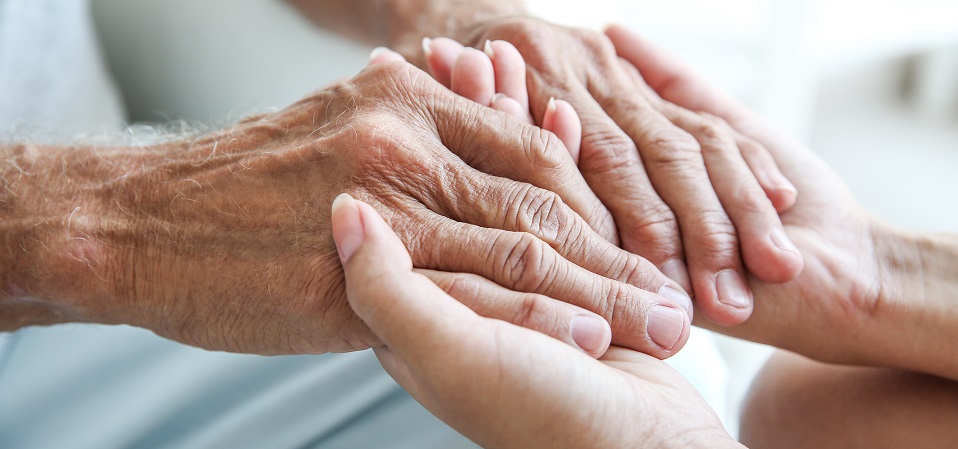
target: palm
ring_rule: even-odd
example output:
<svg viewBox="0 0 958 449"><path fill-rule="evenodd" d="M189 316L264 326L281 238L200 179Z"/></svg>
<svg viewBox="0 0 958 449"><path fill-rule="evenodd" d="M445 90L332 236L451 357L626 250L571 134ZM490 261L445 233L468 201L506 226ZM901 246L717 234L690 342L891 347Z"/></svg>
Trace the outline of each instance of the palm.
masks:
<svg viewBox="0 0 958 449"><path fill-rule="evenodd" d="M728 436L718 418L690 383L669 365L647 354L614 346L598 361L558 341L513 325L473 316L471 326L460 326L457 338L446 338L447 348L418 353L415 359L400 357L388 347L376 348L377 355L389 373L418 400L444 420L467 435L481 435L476 442L502 447L634 447L636 441L642 441L643 447L680 447L687 441L727 441ZM533 432L529 429L546 429L550 432ZM497 429L497 435L489 434L488 429ZM555 429L556 423L562 423L562 431Z"/></svg>

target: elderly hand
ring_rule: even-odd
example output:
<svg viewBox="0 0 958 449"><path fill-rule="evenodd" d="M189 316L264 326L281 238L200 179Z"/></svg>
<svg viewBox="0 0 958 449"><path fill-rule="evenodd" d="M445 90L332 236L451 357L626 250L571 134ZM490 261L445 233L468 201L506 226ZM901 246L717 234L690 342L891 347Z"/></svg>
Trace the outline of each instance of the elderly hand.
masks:
<svg viewBox="0 0 958 449"><path fill-rule="evenodd" d="M289 0L309 17L325 27L377 45L387 44L424 69L428 66L439 81L450 88L454 58L441 57L453 46L463 47L450 39L426 39L421 47L418 42L425 37L445 36L488 51L496 68L495 90L520 102L519 111L531 110L535 123L548 127L547 117L551 98L567 101L582 117L581 151L573 152L587 182L609 210L599 207L585 212L584 218L599 234L648 259L695 296L701 311L711 320L729 325L743 322L751 312L752 297L746 282L746 270L769 282L787 282L801 271L802 259L783 231L777 213L793 205L797 193L762 146L743 136L729 135L720 119L658 102L649 88L620 63L609 40L600 33L557 26L528 16L522 2L510 0L439 2L428 0ZM524 82L514 90L499 84L517 73ZM516 45L518 52L496 52L504 40ZM527 78L525 69L509 62L524 57L530 71ZM618 227L610 227L604 217L610 210Z"/></svg>
<svg viewBox="0 0 958 449"><path fill-rule="evenodd" d="M753 278L749 280L756 297L755 313L745 324L718 331L798 352L821 361L876 365L917 371L958 379L958 358L953 357L956 323L953 288L954 267L958 266L958 239L909 235L877 220L859 206L838 176L812 152L780 134L738 102L708 84L674 58L624 28L616 25L607 31L621 56L636 66L662 97L683 107L721 116L737 129L765 145L789 178L794 180L802 194L794 207L782 216L786 231L805 256L805 269L797 279L785 284L772 284Z"/></svg>
<svg viewBox="0 0 958 449"><path fill-rule="evenodd" d="M533 18L513 16L485 21L465 28L457 37L476 47L486 47L499 74L499 64L512 56L495 51L500 39L514 44L528 68L527 86L532 117L543 126L550 98L567 100L582 118L583 131L578 165L590 187L613 214L623 248L647 258L689 290L694 290L696 303L709 320L730 325L742 322L750 315L752 296L746 284L747 272L769 282L786 282L802 271L802 257L786 236L776 210L785 210L795 201L795 191L760 144L730 132L718 117L689 111L657 99L643 81L621 64L609 39L602 34L553 25ZM426 42L426 61L439 81L452 81L450 65L440 56L448 42ZM511 94L500 89L498 75L496 91Z"/></svg>
<svg viewBox="0 0 958 449"><path fill-rule="evenodd" d="M423 405L451 426L484 447L513 448L632 448L636 447L689 448L741 447L726 433L715 414L689 383L665 363L637 352L613 346L599 361L543 335L497 320L484 318L464 307L412 268L413 264L399 239L370 206L344 195L333 204L332 221L334 235L344 263L349 304L384 344L374 349L388 372Z"/></svg>
<svg viewBox="0 0 958 449"><path fill-rule="evenodd" d="M380 209L408 246L417 267L466 274L430 273L434 280L483 315L518 323L578 345L594 356L603 353L610 340L607 320L615 332L614 343L665 358L682 347L689 332L688 296L647 261L619 249L594 232L579 216L602 207L576 171L565 148L550 134L450 93L426 74L403 62L371 66L355 78L305 99L280 112L256 118L190 142L178 141L146 149L112 148L53 149L27 145L9 148L2 178L15 197L6 202L4 236L16 260L4 266L4 308L49 305L57 319L138 325L183 342L212 349L271 354L356 350L379 344L376 338L347 306L341 269L330 232L328 205L337 193L347 191Z"/></svg>

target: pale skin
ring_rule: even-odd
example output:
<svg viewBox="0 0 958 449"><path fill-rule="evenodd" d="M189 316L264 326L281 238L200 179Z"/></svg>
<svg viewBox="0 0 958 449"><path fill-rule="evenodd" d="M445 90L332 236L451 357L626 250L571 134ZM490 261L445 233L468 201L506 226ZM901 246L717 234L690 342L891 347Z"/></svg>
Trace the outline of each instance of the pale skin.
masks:
<svg viewBox="0 0 958 449"><path fill-rule="evenodd" d="M675 59L621 26L614 26L606 31L621 55L641 72L645 81L665 100L689 109L719 115L737 130L764 144L802 194L795 206L781 217L787 231L805 256L806 267L798 278L785 284L771 284L750 278L752 289L761 299L749 321L736 327L719 327L703 321L702 325L736 336L773 345L825 362L879 366L910 370L958 380L958 357L953 356L958 338L958 312L955 308L958 284L958 236L909 233L877 220L857 204L836 174L812 152L779 133L739 103L709 85Z"/></svg>
<svg viewBox="0 0 958 449"><path fill-rule="evenodd" d="M770 282L786 282L802 271L803 259L784 231L777 212L793 206L798 192L760 144L740 134L726 135L720 120L680 108L665 107L634 81L619 62L611 41L601 33L557 26L529 16L521 2L509 0L457 1L408 0L364 1L330 0L289 0L318 24L377 45L387 45L424 70L428 67L442 84L449 86L453 77L451 61L436 54L450 49L450 42L458 41L482 50L486 42L506 41L513 44L529 69L519 92L509 92L537 125L543 125L550 98L563 100L580 114L583 132L579 151L574 153L580 172L603 206L585 212L583 217L601 235L651 262L694 296L699 311L712 321L726 326L743 322L752 312L752 293L746 281L749 274ZM427 39L443 37L454 39L439 43ZM509 76L504 70L495 76ZM614 217L616 227L608 227Z"/></svg>
<svg viewBox="0 0 958 449"><path fill-rule="evenodd" d="M728 448L741 447L726 433L715 414L687 381L665 363L635 351L612 346L600 360L594 360L558 341L514 325L476 315L412 269L412 261L400 241L373 208L344 194L333 205L332 219L335 239L344 262L349 304L384 344L375 350L387 371L427 409L485 448L604 448L677 447Z"/></svg>
<svg viewBox="0 0 958 449"><path fill-rule="evenodd" d="M678 62L623 28L613 27L607 31L627 63L637 65L664 97L686 107L721 115L762 139L775 156L792 160L796 176L804 173L802 188L810 190L809 203L801 201L783 218L813 262L797 280L783 286L767 285L753 279L755 290L767 293L749 324L723 330L758 341L773 342L817 358L847 365L832 365L785 353L774 356L757 379L744 409L742 439L751 447L950 447L958 436L953 425L958 415L958 394L953 357L958 319L948 306L954 303L954 274L958 269L958 240L953 236L914 235L892 229L863 212L845 192L841 182L813 154L782 137L737 103L706 84ZM604 392L600 386L616 383L585 367L602 365L583 361L581 371L562 366L557 356L523 372L520 366L529 357L527 347L510 347L515 337L499 338L513 329L501 322L448 330L417 303L433 295L425 288L420 292L384 292L363 282L349 294L354 308L372 308L370 315L359 314L375 329L397 336L376 351L392 374L435 413L477 441L497 447L562 447L563 443L578 447L713 447L729 443L694 393L681 387L676 374L654 362L641 366L638 377L657 372L672 388L668 398L683 401L685 410L699 410L693 430L674 425L689 423L669 415L668 400L657 396L657 389L641 382L625 384L625 390ZM359 279L368 274L404 277L404 253L387 242L374 241L376 260L384 260L391 251L397 261L390 269L352 261ZM617 399L624 395L658 403L655 429L635 425L651 419L643 411L617 410ZM523 382L532 373L566 373L546 401ZM512 403L518 393L521 405L546 410L558 402L568 408L550 423L548 432L524 431L544 425L528 418L540 416ZM365 206L344 198L337 207L359 211L368 236L390 233L368 223L380 223ZM390 321L392 316L427 322L423 338ZM496 347L485 364L462 358L463 353L483 352L484 344ZM612 409L612 417L604 416L594 428L576 421L583 414L592 417ZM499 384L484 378L483 372L518 373ZM482 86L456 87L452 89L465 95L483 91ZM497 400L473 401L458 396L471 394ZM354 228L356 222L343 219L333 227ZM615 347L601 361L623 356ZM555 391L568 392L568 404L555 397ZM436 340L460 342L461 347L434 344ZM597 396L584 399L574 395L581 389ZM470 83L482 84L486 78L477 75ZM385 307L390 313L375 313ZM536 377L534 383L549 383Z"/></svg>

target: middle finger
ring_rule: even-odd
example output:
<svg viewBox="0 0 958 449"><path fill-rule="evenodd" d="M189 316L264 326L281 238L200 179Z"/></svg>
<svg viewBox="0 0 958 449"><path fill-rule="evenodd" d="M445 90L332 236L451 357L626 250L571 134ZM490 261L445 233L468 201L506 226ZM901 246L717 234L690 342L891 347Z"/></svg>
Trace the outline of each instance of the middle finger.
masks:
<svg viewBox="0 0 958 449"><path fill-rule="evenodd" d="M611 75L606 83L591 83L592 94L624 132L634 141L656 190L677 216L686 253L696 302L703 306L706 316L717 323L730 325L742 322L751 314L752 297L747 285L740 256L736 229L717 196L710 180L698 142L689 134L673 124L638 93L627 89L629 79L613 63L609 67Z"/></svg>

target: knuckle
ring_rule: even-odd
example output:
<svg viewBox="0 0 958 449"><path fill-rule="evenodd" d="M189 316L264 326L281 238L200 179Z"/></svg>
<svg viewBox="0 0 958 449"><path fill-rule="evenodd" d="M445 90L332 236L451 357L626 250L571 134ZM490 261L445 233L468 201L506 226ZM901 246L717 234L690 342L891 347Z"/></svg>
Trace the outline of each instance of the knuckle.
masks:
<svg viewBox="0 0 958 449"><path fill-rule="evenodd" d="M507 41L511 43L518 48L537 48L542 47L542 42L551 42L551 28L539 20L529 17L516 16L505 19L490 27L490 33L493 37Z"/></svg>
<svg viewBox="0 0 958 449"><path fill-rule="evenodd" d="M700 142L709 142L713 146L727 147L726 143L729 141L727 132L717 124L706 120L696 125L695 134Z"/></svg>
<svg viewBox="0 0 958 449"><path fill-rule="evenodd" d="M529 187L522 199L522 211L519 215L521 221L526 221L520 224L519 229L525 229L539 237L552 242L557 241L568 227L570 218L560 197L553 192L533 187Z"/></svg>
<svg viewBox="0 0 958 449"><path fill-rule="evenodd" d="M757 183L741 182L736 188L733 198L734 204L730 206L734 208L740 213L751 214L774 213L774 209L769 198Z"/></svg>
<svg viewBox="0 0 958 449"><path fill-rule="evenodd" d="M518 299L518 306L511 321L515 324L530 329L545 331L559 327L556 319L550 319L550 310L547 299L541 295L530 293L521 293Z"/></svg>
<svg viewBox="0 0 958 449"><path fill-rule="evenodd" d="M599 174L623 171L639 163L638 151L634 142L626 135L622 131L609 126L598 126L582 137L583 151L581 155L582 165L589 167L589 171L595 172Z"/></svg>
<svg viewBox="0 0 958 449"><path fill-rule="evenodd" d="M475 275L464 273L455 273L451 274L445 274L438 277L434 277L433 281L450 296L460 301L478 297L481 287L479 280Z"/></svg>
<svg viewBox="0 0 958 449"><path fill-rule="evenodd" d="M407 120L411 117L422 121L429 116L429 110L439 98L446 96L451 98L451 94L435 80L414 66L406 62L388 62L369 67L345 84L348 95L339 95L346 100L345 106L347 110L358 106L360 102L371 108L392 110ZM369 101L370 97L377 100Z"/></svg>
<svg viewBox="0 0 958 449"><path fill-rule="evenodd" d="M730 134L734 132L734 128L723 118L719 116L703 111L698 113L703 119L717 126L724 132Z"/></svg>
<svg viewBox="0 0 958 449"><path fill-rule="evenodd" d="M523 125L521 135L523 148L527 159L533 168L554 171L558 170L562 167L565 160L562 156L562 152L567 152L560 139L553 133L534 126Z"/></svg>
<svg viewBox="0 0 958 449"><path fill-rule="evenodd" d="M664 202L658 201L648 205L641 211L637 215L633 223L632 229L640 234L644 234L648 236L652 239L660 239L674 235L678 235L679 231L679 226L673 211Z"/></svg>
<svg viewBox="0 0 958 449"><path fill-rule="evenodd" d="M639 253L648 258L658 261L664 261L670 258L678 257L682 253L682 249L679 226L674 214L665 204L657 200L643 210L637 212L629 225L625 230L631 242L628 246L629 251Z"/></svg>
<svg viewBox="0 0 958 449"><path fill-rule="evenodd" d="M650 270L649 263L644 259L636 255L621 251L618 255L614 264L615 268L613 278L618 280L638 287L651 286L656 282L658 278L655 274L657 271Z"/></svg>
<svg viewBox="0 0 958 449"><path fill-rule="evenodd" d="M594 54L604 58L618 59L614 44L605 34L589 30L577 30L577 38L582 42L585 47Z"/></svg>
<svg viewBox="0 0 958 449"><path fill-rule="evenodd" d="M724 212L713 212L703 213L695 223L690 237L697 248L698 257L718 263L728 263L738 256L738 240L735 228Z"/></svg>
<svg viewBox="0 0 958 449"><path fill-rule="evenodd" d="M504 255L495 263L502 272L502 278L509 280L511 288L521 291L528 292L539 291L550 278L554 260L548 246L542 241L527 233L516 234L512 233L509 238L497 240L496 245L500 247L495 253Z"/></svg>
<svg viewBox="0 0 958 449"><path fill-rule="evenodd" d="M400 86L405 89L422 85L420 72L410 64L403 62L387 62L368 67L359 74L353 81L354 84L373 87L393 87Z"/></svg>
<svg viewBox="0 0 958 449"><path fill-rule="evenodd" d="M746 157L751 156L755 157L757 156L761 156L768 153L765 147L756 141L747 137L741 136L737 139L736 143L741 154Z"/></svg>
<svg viewBox="0 0 958 449"><path fill-rule="evenodd" d="M373 112L358 115L352 119L349 125L332 140L327 142L332 146L348 151L350 163L356 165L357 173L364 176L381 175L383 168L392 171L415 159L408 157L411 143L406 141L412 136L401 133L396 133L394 127L395 117L391 114L379 112ZM322 148L313 148L318 153L322 152Z"/></svg>
<svg viewBox="0 0 958 449"><path fill-rule="evenodd" d="M665 128L653 131L648 140L647 151L651 158L651 163L667 166L685 165L693 161L701 160L701 148L696 140L688 133L676 127L665 127Z"/></svg>
<svg viewBox="0 0 958 449"><path fill-rule="evenodd" d="M605 295L603 299L603 303L598 310L592 310L608 321L611 328L615 333L618 318L625 313L619 310L622 305L628 302L627 298L629 292L625 285L617 282L606 282Z"/></svg>

